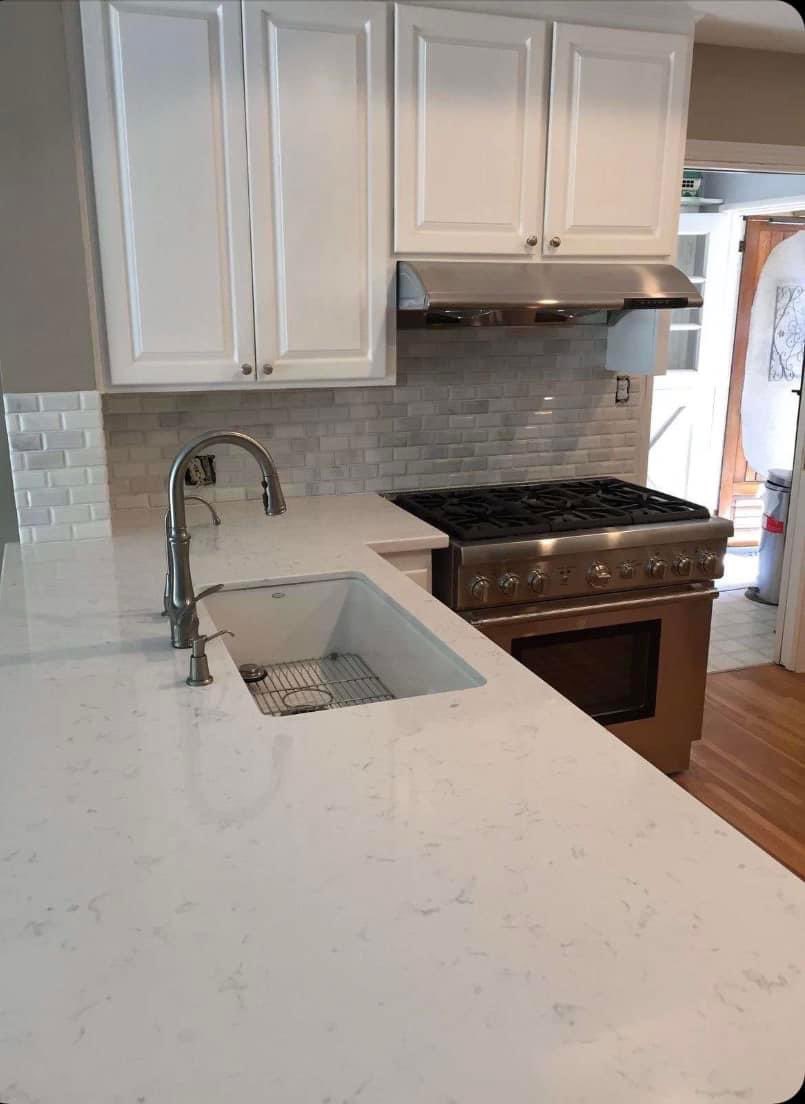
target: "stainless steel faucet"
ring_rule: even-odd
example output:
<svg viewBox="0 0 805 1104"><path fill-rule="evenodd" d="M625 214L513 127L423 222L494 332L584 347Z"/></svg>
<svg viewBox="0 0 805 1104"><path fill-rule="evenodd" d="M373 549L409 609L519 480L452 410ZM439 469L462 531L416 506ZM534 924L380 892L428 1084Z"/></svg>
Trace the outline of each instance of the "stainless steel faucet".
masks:
<svg viewBox="0 0 805 1104"><path fill-rule="evenodd" d="M170 608L171 590L171 561L168 541L170 529L170 510L165 513L165 528L167 565L163 593L163 602L162 615L167 616ZM209 512L215 527L221 526L221 518L213 506L204 498L194 495L185 495L185 502L197 502L205 506Z"/></svg>
<svg viewBox="0 0 805 1104"><path fill-rule="evenodd" d="M276 468L268 451L253 437L238 431L204 433L191 441L178 452L172 464L169 479L169 505L167 529L168 579L166 611L171 623L172 646L176 648L189 648L198 632L197 602L205 595L221 588L222 584L206 588L195 595L190 569L189 552L190 537L186 524L184 481L189 463L193 456L204 447L216 444L236 445L244 449L254 457L262 470L263 504L266 515L273 516L285 512L286 505Z"/></svg>

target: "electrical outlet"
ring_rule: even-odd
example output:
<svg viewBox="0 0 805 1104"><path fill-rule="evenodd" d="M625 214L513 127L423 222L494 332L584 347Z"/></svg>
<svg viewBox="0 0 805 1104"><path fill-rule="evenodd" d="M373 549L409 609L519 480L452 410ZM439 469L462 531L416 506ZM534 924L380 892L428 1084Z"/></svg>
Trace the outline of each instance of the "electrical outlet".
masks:
<svg viewBox="0 0 805 1104"><path fill-rule="evenodd" d="M630 400L630 376L616 376L616 391L615 400L616 404L627 404Z"/></svg>
<svg viewBox="0 0 805 1104"><path fill-rule="evenodd" d="M193 457L189 464L185 474L185 484L194 487L208 486L216 483L215 460L214 454L201 454Z"/></svg>

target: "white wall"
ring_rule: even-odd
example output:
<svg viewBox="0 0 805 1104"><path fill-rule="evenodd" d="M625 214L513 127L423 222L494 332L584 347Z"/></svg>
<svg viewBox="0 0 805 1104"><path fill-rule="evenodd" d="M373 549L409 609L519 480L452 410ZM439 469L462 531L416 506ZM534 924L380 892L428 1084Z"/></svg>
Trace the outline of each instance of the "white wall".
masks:
<svg viewBox="0 0 805 1104"><path fill-rule="evenodd" d="M728 204L751 202L755 200L783 198L790 196L805 195L805 174L743 172L733 171L716 172L705 172L702 187L702 194L711 198L721 198Z"/></svg>

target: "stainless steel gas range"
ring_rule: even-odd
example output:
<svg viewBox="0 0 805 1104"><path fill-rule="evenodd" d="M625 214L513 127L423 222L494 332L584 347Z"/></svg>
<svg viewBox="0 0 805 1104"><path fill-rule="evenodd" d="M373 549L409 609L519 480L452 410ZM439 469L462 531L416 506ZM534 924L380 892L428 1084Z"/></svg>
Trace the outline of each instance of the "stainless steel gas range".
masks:
<svg viewBox="0 0 805 1104"><path fill-rule="evenodd" d="M666 773L687 768L691 744L701 733L712 605L732 524L695 504L613 478L411 492L391 496L395 503L450 535L449 548L433 553L434 594L574 703Z"/></svg>

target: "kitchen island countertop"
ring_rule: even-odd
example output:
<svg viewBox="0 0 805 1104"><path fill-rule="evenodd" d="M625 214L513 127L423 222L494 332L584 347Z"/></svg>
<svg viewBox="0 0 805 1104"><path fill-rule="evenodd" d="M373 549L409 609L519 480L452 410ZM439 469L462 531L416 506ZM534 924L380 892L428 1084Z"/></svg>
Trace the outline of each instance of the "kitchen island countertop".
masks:
<svg viewBox="0 0 805 1104"><path fill-rule="evenodd" d="M256 503L221 504L224 525L214 530L201 512L190 513L194 584L272 580L344 572L364 573L487 680L473 689L280 719L261 716L220 641L209 646L212 687L187 688L187 652L173 652L160 608L165 557L161 511L143 511L117 519L112 540L6 548L0 591L0 1096L4 1104L342 1104L605 1104L678 1104L722 1100L776 1104L794 1095L803 1074L805 885L376 554L444 546L444 536L375 495L291 500L285 517L264 520Z"/></svg>

